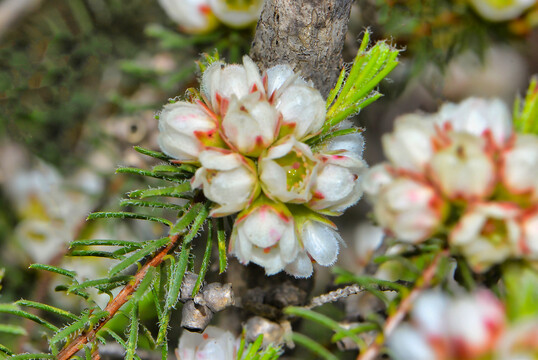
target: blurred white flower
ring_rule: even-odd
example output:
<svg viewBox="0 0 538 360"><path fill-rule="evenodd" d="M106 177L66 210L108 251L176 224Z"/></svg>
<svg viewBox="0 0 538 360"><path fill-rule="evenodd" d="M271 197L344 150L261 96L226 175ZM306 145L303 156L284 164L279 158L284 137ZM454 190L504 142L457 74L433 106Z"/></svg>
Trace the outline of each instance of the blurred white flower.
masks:
<svg viewBox="0 0 538 360"><path fill-rule="evenodd" d="M218 140L217 127L216 121L200 107L195 104L188 103L183 101L179 101L171 104L165 105L163 110L159 116L159 136L158 140L160 148L170 157L180 160L188 160L192 161L196 160L200 152L204 149L205 145L212 145Z"/></svg>
<svg viewBox="0 0 538 360"><path fill-rule="evenodd" d="M512 133L512 127L511 114L504 102L498 99L493 99L489 100L480 98L469 98L459 104L449 103L443 105L437 114L436 121L443 128L447 127L457 132L463 132L478 136L485 136L490 135L497 145L503 145L509 138Z"/></svg>
<svg viewBox="0 0 538 360"><path fill-rule="evenodd" d="M502 165L500 175L504 184L512 194L519 194L526 195L534 200L538 200L538 138L533 135L518 135L513 144L508 146L501 154Z"/></svg>
<svg viewBox="0 0 538 360"><path fill-rule="evenodd" d="M359 179L367 169L366 163L362 160L344 155L334 154L322 154L317 156L320 162L318 173L312 188L313 196L308 206L318 211L325 210L337 214L341 214L345 209L354 204L362 197L362 192Z"/></svg>
<svg viewBox="0 0 538 360"><path fill-rule="evenodd" d="M503 305L490 292L483 290L470 295L451 298L444 294L436 291L425 292L415 303L411 315L411 323L403 323L394 332L389 339L389 346L396 359L403 360L419 359L438 360L477 359L491 354L497 341L503 333L506 325L506 317Z"/></svg>
<svg viewBox="0 0 538 360"><path fill-rule="evenodd" d="M234 28L241 28L249 25L258 20L264 1L262 0L208 0L212 10L219 20L228 26Z"/></svg>
<svg viewBox="0 0 538 360"><path fill-rule="evenodd" d="M429 115L409 114L400 117L395 120L393 132L382 136L382 143L385 154L395 168L399 168L411 171L419 172L423 171L425 166L430 160L434 151L432 139L434 132L434 124Z"/></svg>
<svg viewBox="0 0 538 360"><path fill-rule="evenodd" d="M236 360L239 344L240 342L228 331L223 330L213 326L208 326L202 334L190 332L186 330L183 331L179 341L179 345L176 351L176 356L178 360Z"/></svg>
<svg viewBox="0 0 538 360"><path fill-rule="evenodd" d="M199 160L202 165L196 172L191 184L193 188L202 187L205 196L219 205L218 207L212 209L211 215L216 217L223 216L238 212L248 206L259 193L260 189L254 163L250 160L236 153L222 149L215 148L211 148L200 153Z"/></svg>
<svg viewBox="0 0 538 360"><path fill-rule="evenodd" d="M467 260L475 271L480 272L487 270L493 265L500 263L509 257L519 253L518 248L520 246L521 228L517 221L521 213L520 209L516 205L509 203L479 203L470 207L462 217L451 232L449 238L449 243L453 246L457 247L465 256Z"/></svg>
<svg viewBox="0 0 538 360"><path fill-rule="evenodd" d="M179 25L181 30L187 33L197 34L210 32L217 27L218 22L210 6L208 0L158 0L161 6L169 17Z"/></svg>
<svg viewBox="0 0 538 360"><path fill-rule="evenodd" d="M521 255L528 255L532 258L538 260L538 208L534 208L533 210L525 214L521 221L521 228L523 232L521 242L518 244Z"/></svg>
<svg viewBox="0 0 538 360"><path fill-rule="evenodd" d="M526 10L534 4L536 3L535 0L505 0L501 1L497 0L469 0L478 13L487 20L495 22L505 21L517 18L519 16Z"/></svg>
<svg viewBox="0 0 538 360"><path fill-rule="evenodd" d="M354 229L354 244L355 258L360 267L365 267L369 262L374 252L381 246L384 236L384 232L381 227L372 225L370 222L363 221Z"/></svg>
<svg viewBox="0 0 538 360"><path fill-rule="evenodd" d="M272 202L261 195L252 206L238 215L231 236L231 253L237 257L241 263L246 264L252 262L264 267L267 275L271 275L281 271L296 258L299 248L299 244L296 237L293 217L287 208L283 204Z"/></svg>
<svg viewBox="0 0 538 360"><path fill-rule="evenodd" d="M437 152L432 158L429 165L430 174L435 184L439 186L444 195L451 199L464 199L469 200L485 198L493 191L496 179L496 175L494 163L492 158L485 150L486 144L483 138L464 133L450 133L448 136L449 145Z"/></svg>
<svg viewBox="0 0 538 360"><path fill-rule="evenodd" d="M273 199L284 202L299 203L308 202L312 197L311 189L318 170L318 161L314 156L309 146L296 140L293 136L288 136L262 154L259 160L259 168L261 185L266 195Z"/></svg>
<svg viewBox="0 0 538 360"><path fill-rule="evenodd" d="M394 179L393 175L388 171L388 164L382 163L374 166L369 169L362 178L361 185L364 192L368 197L371 201L375 201L380 192L382 188L391 183Z"/></svg>
<svg viewBox="0 0 538 360"><path fill-rule="evenodd" d="M443 202L434 189L426 184L420 183L410 179L404 178L398 178L394 181L382 188L374 204L374 213L379 224L400 240L407 242L416 243L424 240L433 233L441 223Z"/></svg>

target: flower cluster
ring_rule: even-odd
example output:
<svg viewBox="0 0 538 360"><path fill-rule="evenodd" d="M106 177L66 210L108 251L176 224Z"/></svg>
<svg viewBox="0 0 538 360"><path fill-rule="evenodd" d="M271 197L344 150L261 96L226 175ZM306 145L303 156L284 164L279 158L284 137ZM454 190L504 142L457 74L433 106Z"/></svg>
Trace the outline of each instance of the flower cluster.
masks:
<svg viewBox="0 0 538 360"><path fill-rule="evenodd" d="M170 18L180 25L181 30L187 33L207 33L215 29L221 22L230 27L235 28L240 28L248 26L258 19L263 4L263 0L159 0L160 4Z"/></svg>
<svg viewBox="0 0 538 360"><path fill-rule="evenodd" d="M365 193L373 200L375 217L379 224L402 242L419 243L433 236L446 236L451 247L466 257L475 272L481 272L509 258L538 259L538 153L538 136L513 133L509 111L501 101L471 98L458 105L445 104L438 113L431 115L410 114L396 119L394 132L383 136L382 140L385 153L390 162L374 166L365 177L363 184Z"/></svg>
<svg viewBox="0 0 538 360"><path fill-rule="evenodd" d="M306 143L320 133L326 117L325 102L318 90L300 77L288 65L278 65L269 69L262 75L252 60L245 56L242 65L227 65L216 61L203 72L200 97L192 102L179 101L165 106L160 116L159 145L166 154L183 162L192 162L200 165L191 182L192 188L202 188L205 196L216 204L210 215L217 217L238 213L232 233L230 250L244 265L251 261L264 267L268 275L285 270L296 277L309 277L312 272L312 260L324 266L334 263L337 257L340 238L333 224L321 214L338 215L361 198L358 179L366 169L362 156L363 139L360 133L354 132L317 143L314 149ZM341 122L340 127L350 126Z"/></svg>
<svg viewBox="0 0 538 360"><path fill-rule="evenodd" d="M536 321L529 322L525 321L512 325L508 323L503 305L490 291L482 290L469 295L452 298L439 292L431 291L423 294L415 303L411 316L411 323L405 323L399 326L389 339L389 345L396 360L451 360L492 359L504 360L521 359L534 359L538 354L538 326Z"/></svg>

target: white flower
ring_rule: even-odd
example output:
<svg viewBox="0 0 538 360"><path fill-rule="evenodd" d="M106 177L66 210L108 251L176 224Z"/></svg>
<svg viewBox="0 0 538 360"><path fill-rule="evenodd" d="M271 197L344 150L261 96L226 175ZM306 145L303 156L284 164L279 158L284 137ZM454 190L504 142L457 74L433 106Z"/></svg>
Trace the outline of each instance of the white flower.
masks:
<svg viewBox="0 0 538 360"><path fill-rule="evenodd" d="M305 250L309 256L319 264L323 266L330 266L336 261L339 250L339 243L343 241L336 230L334 225L330 226L330 222L326 222L324 223L313 220L306 220L301 226L300 232L303 245Z"/></svg>
<svg viewBox="0 0 538 360"><path fill-rule="evenodd" d="M257 20L261 12L263 4L263 0L239 0L235 1L225 0L208 0L211 7L218 19L228 26L235 28L241 28L249 25Z"/></svg>
<svg viewBox="0 0 538 360"><path fill-rule="evenodd" d="M252 206L239 214L234 225L231 238L231 252L238 258L241 263L246 264L253 262L265 268L266 274L271 275L281 271L296 258L299 248L299 244L295 234L295 228L293 218L284 205L280 203L274 203L260 196Z"/></svg>
<svg viewBox="0 0 538 360"><path fill-rule="evenodd" d="M318 170L318 161L314 156L309 146L296 140L293 136L288 136L266 151L268 152L261 155L258 163L261 183L265 193L269 197L283 202L300 203L308 202L312 196L311 189Z"/></svg>
<svg viewBox="0 0 538 360"><path fill-rule="evenodd" d="M176 351L176 356L178 360L235 360L237 355L239 343L235 337L229 332L209 325L202 334L190 332L186 330L183 331L179 341L179 345Z"/></svg>
<svg viewBox="0 0 538 360"><path fill-rule="evenodd" d="M434 151L432 139L434 131L433 123L429 116L424 116L416 114L409 114L400 117L395 120L393 133L382 135L382 141L383 147L386 157L390 160L394 167L417 172L421 172L432 157Z"/></svg>
<svg viewBox="0 0 538 360"><path fill-rule="evenodd" d="M192 182L192 188L202 187L205 197L219 205L219 206L211 211L211 216L225 216L240 211L249 205L260 192L255 167L252 161L247 159L236 153L222 149L216 148L211 148L200 153L199 159L202 166L196 172Z"/></svg>
<svg viewBox="0 0 538 360"><path fill-rule="evenodd" d="M523 12L534 4L535 4L535 0L506 0L502 1L496 0L469 0L479 14L486 19L494 22L511 20L520 16Z"/></svg>
<svg viewBox="0 0 538 360"><path fill-rule="evenodd" d="M449 241L451 245L457 247L462 253L475 271L480 272L487 270L493 265L502 262L512 255L516 254L521 232L517 219L520 215L520 210L517 206L510 203L478 203L471 207L461 218L449 235Z"/></svg>
<svg viewBox="0 0 538 360"><path fill-rule="evenodd" d="M266 73L267 94L269 98L274 104L282 116L282 131L284 135L293 133L297 139L301 140L308 135L314 134L320 130L325 120L325 116L326 112L325 103L319 91L295 74L289 65L278 65L267 70Z"/></svg>
<svg viewBox="0 0 538 360"><path fill-rule="evenodd" d="M245 155L257 157L264 150L272 144L277 135L279 123L279 116L276 110L267 100L263 99L263 95L259 92L255 92L239 100L234 96L232 96L228 109L222 123L223 131L228 141L240 152Z"/></svg>
<svg viewBox="0 0 538 360"><path fill-rule="evenodd" d="M436 153L431 160L429 165L432 178L446 196L451 199L465 199L470 200L483 198L489 195L493 190L496 179L495 167L491 156L486 152L484 139L470 134L462 133L448 133L449 145Z"/></svg>
<svg viewBox="0 0 538 360"><path fill-rule="evenodd" d="M521 221L521 228L523 232L522 239L519 245L519 251L523 256L528 255L530 258L538 260L538 208L534 208L534 210L526 214Z"/></svg>
<svg viewBox="0 0 538 360"><path fill-rule="evenodd" d="M356 203L362 197L362 190L360 186L359 177L366 171L367 166L364 161L355 158L337 154L322 154L317 156L320 161L320 165L316 179L312 188L313 195L312 199L309 203L309 207L318 211L325 210L333 213L340 214L348 207Z"/></svg>
<svg viewBox="0 0 538 360"><path fill-rule="evenodd" d="M176 159L189 161L196 160L200 152L204 149L205 145L211 145L218 141L217 124L202 108L195 104L179 101L172 104L165 105L163 110L159 116L159 135L158 139L159 145L165 154Z"/></svg>
<svg viewBox="0 0 538 360"><path fill-rule="evenodd" d="M442 106L437 115L436 121L443 128L448 127L457 132L464 132L478 136L483 136L489 133L492 137L496 144L500 146L504 144L512 134L512 124L510 112L505 104L501 100L497 99L488 100L480 98L469 98L458 104L448 103Z"/></svg>
<svg viewBox="0 0 538 360"><path fill-rule="evenodd" d="M529 195L534 200L538 199L538 138L534 135L518 135L515 140L514 144L509 146L501 155L502 159L501 177L504 184L512 194L518 194Z"/></svg>
<svg viewBox="0 0 538 360"><path fill-rule="evenodd" d="M364 192L369 198L371 201L375 201L380 192L382 188L391 183L395 179L392 175L388 170L388 166L385 162L374 166L368 169L363 177L361 182L361 186Z"/></svg>
<svg viewBox="0 0 538 360"><path fill-rule="evenodd" d="M400 240L407 242L416 243L424 240L435 232L436 228L441 224L443 202L433 188L425 184L406 178L398 178L381 189L374 205L374 213L379 224Z"/></svg>
<svg viewBox="0 0 538 360"><path fill-rule="evenodd" d="M218 24L218 23L209 5L209 0L158 0L160 4L170 18L180 25L181 30L187 33L206 33L214 29Z"/></svg>

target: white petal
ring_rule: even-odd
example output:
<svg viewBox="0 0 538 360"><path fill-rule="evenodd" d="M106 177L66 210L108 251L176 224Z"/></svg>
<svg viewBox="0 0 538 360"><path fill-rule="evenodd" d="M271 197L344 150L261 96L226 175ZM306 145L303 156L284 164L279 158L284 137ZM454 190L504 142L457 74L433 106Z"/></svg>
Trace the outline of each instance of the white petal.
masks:
<svg viewBox="0 0 538 360"><path fill-rule="evenodd" d="M326 225L313 221L309 221L304 224L302 235L303 244L305 249L312 258L319 264L323 266L330 266L336 261L339 249L339 241L342 241L340 235L334 230Z"/></svg>
<svg viewBox="0 0 538 360"><path fill-rule="evenodd" d="M288 264L285 268L285 272L297 278L307 278L311 276L313 272L312 262L305 252L300 252L292 263Z"/></svg>

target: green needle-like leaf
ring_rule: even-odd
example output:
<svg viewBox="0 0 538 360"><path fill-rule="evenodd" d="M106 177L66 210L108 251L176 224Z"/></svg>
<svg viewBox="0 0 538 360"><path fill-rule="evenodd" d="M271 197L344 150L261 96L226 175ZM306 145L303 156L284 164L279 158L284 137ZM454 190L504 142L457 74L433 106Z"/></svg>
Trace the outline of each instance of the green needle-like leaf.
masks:
<svg viewBox="0 0 538 360"><path fill-rule="evenodd" d="M172 226L172 223L168 220L163 218L151 216L147 215L128 212L95 212L90 214L87 218L87 220L91 220L107 218L131 219L146 220L155 222L163 224L167 226Z"/></svg>
<svg viewBox="0 0 538 360"><path fill-rule="evenodd" d="M134 150L144 155L152 157L158 159L162 160L167 161L172 158L161 152L158 152L146 149L139 146L134 146Z"/></svg>
<svg viewBox="0 0 538 360"><path fill-rule="evenodd" d="M21 336L27 335L27 334L26 330L22 327L15 325L0 324L0 333L5 333L13 335L23 335Z"/></svg>
<svg viewBox="0 0 538 360"><path fill-rule="evenodd" d="M219 274L221 274L226 270L227 266L226 240L224 226L224 222L222 218L217 218L217 238L218 242L219 262Z"/></svg>
<svg viewBox="0 0 538 360"><path fill-rule="evenodd" d="M53 331L53 332L57 332L58 328L50 323L39 317L35 315L22 310L15 305L9 304L0 304L0 313L5 313L10 314L28 319L37 323Z"/></svg>
<svg viewBox="0 0 538 360"><path fill-rule="evenodd" d="M45 264L33 264L28 267L31 269L43 270L56 273L65 276L72 278L75 278L76 274L76 272L49 265Z"/></svg>
<svg viewBox="0 0 538 360"><path fill-rule="evenodd" d="M107 287L111 286L115 287L123 285L129 282L133 277L129 275L122 275L120 276L116 276L112 277L86 281L79 284L76 284L69 287L68 292L70 292L90 287L108 286Z"/></svg>
<svg viewBox="0 0 538 360"><path fill-rule="evenodd" d="M129 335L128 339L126 352L125 359L129 360L133 360L136 354L136 350L138 341L138 331L139 327L138 318L138 302L134 301L133 304L130 315Z"/></svg>
<svg viewBox="0 0 538 360"><path fill-rule="evenodd" d="M211 256L212 244L213 231L212 230L212 223L210 220L208 223L208 231L207 236L206 247L202 261L202 262L195 285L193 289L192 295L193 299L198 292L201 286L203 280L208 270Z"/></svg>
<svg viewBox="0 0 538 360"><path fill-rule="evenodd" d="M68 318L69 319L74 320L78 319L78 317L71 313L65 310L60 309L49 305L43 304L37 302L26 300L20 300L14 303L17 304L15 305L30 307L38 309L44 311L53 313L62 317Z"/></svg>
<svg viewBox="0 0 538 360"><path fill-rule="evenodd" d="M153 188L142 190L136 190L129 193L128 196L131 198L138 198L142 199L150 197L159 196L170 197L185 198L189 198L190 196L187 192L191 191L190 182L187 181L176 186L168 187Z"/></svg>
<svg viewBox="0 0 538 360"><path fill-rule="evenodd" d="M317 342L306 336L298 333L293 332L291 337L293 342L297 344L301 345L320 356L326 360L338 360L338 358Z"/></svg>

